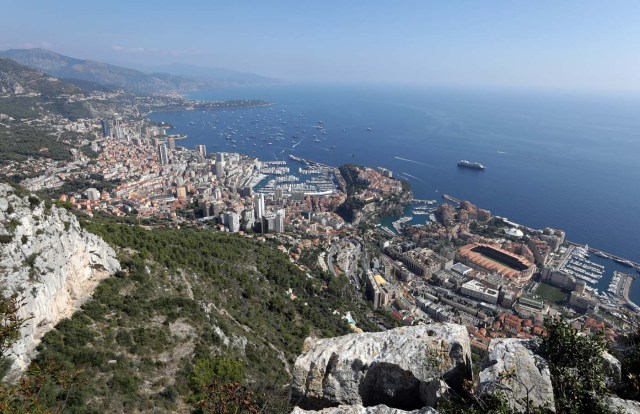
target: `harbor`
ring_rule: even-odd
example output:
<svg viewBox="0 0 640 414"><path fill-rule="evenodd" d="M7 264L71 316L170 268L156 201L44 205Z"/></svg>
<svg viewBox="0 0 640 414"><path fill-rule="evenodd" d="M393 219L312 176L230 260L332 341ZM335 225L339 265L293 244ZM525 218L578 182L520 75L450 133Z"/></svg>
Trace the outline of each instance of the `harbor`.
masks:
<svg viewBox="0 0 640 414"><path fill-rule="evenodd" d="M577 246L570 246L567 258L560 264L560 269L572 275L577 278L585 281L591 284L597 284L600 279L604 276L605 267L602 265L589 260L588 248Z"/></svg>
<svg viewBox="0 0 640 414"><path fill-rule="evenodd" d="M616 271L613 274L612 279L607 290L607 293L617 299L623 301L627 306L633 310L638 311L640 310L639 306L629 299L629 291L635 277L634 275L624 273Z"/></svg>
<svg viewBox="0 0 640 414"><path fill-rule="evenodd" d="M611 299L636 311L640 311L640 307L631 299L632 289L638 289L633 283L640 272L640 264L613 254L607 253L595 248L566 240L570 250L564 263L560 263L563 270L577 278L590 284L593 288L602 292Z"/></svg>

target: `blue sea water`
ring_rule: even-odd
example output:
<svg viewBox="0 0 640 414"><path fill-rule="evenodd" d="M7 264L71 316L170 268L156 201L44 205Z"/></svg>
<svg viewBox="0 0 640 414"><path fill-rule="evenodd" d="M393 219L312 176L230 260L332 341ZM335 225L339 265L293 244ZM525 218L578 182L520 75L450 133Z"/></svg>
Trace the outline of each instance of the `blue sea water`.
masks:
<svg viewBox="0 0 640 414"><path fill-rule="evenodd" d="M194 93L189 97L202 100L261 99L275 103L270 107L203 112L168 112L151 114L150 119L174 124L176 133L186 133L190 137L177 144L192 148L201 143L206 144L209 151L238 151L266 159L285 158L290 154L337 166L346 163L388 167L411 181L416 199L439 199L443 193L466 199L501 216L533 228L556 227L566 230L568 239L640 262L640 98L552 93L490 91L376 86L278 85L261 87L228 88ZM482 162L486 167L485 171L462 169L455 165L461 159ZM640 281L633 284L632 296L640 302ZM612 262L607 271L629 269ZM607 277L597 286L606 291ZM318 126L326 128L324 135Z"/></svg>

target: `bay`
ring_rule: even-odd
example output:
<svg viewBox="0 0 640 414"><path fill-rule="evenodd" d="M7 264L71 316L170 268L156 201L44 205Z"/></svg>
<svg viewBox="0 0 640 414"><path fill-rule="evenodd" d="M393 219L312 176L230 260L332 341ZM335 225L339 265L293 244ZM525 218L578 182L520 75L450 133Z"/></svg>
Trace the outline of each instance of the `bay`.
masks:
<svg viewBox="0 0 640 414"><path fill-rule="evenodd" d="M201 112L192 111L152 113L150 119L175 125L175 133L186 133L190 137L177 143L190 148L206 143L209 152L234 151L256 156L263 160L286 159L289 154L336 166L347 163L386 167L410 181L417 199L440 199L444 193L470 201L512 221L534 228L554 227L566 230L567 239L640 262L640 98L620 95L597 95L550 92L526 92L362 85L293 85L229 88L191 93L190 98L203 100L260 99L274 103L267 107ZM486 171L462 169L455 164L462 159L480 162L486 166ZM607 275L597 286L605 291L611 271L619 268L612 262ZM639 281L632 287L632 298L640 300Z"/></svg>

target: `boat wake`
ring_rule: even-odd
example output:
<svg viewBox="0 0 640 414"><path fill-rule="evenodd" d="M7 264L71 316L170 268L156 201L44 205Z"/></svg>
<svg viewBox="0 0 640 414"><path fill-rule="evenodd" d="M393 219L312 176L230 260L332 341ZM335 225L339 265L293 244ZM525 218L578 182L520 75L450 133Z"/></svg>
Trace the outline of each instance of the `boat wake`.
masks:
<svg viewBox="0 0 640 414"><path fill-rule="evenodd" d="M408 173L404 172L402 174L409 177L413 178L424 183L426 183L427 182L422 179Z"/></svg>
<svg viewBox="0 0 640 414"><path fill-rule="evenodd" d="M393 158L400 160L417 164L430 167L432 168L436 168L432 165L421 162L396 156Z"/></svg>

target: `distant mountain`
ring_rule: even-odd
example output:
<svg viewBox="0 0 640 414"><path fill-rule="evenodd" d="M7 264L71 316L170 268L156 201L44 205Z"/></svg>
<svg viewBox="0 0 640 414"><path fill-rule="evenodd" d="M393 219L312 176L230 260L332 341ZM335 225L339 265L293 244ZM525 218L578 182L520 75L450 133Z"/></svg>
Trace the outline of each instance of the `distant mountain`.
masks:
<svg viewBox="0 0 640 414"><path fill-rule="evenodd" d="M0 53L0 55L14 60L22 64L42 71L60 78L70 78L97 83L104 86L120 88L143 94L163 93L177 91L195 90L204 87L202 83L182 78L164 77L153 76L136 70L90 60L83 60L69 57L44 49L12 49Z"/></svg>
<svg viewBox="0 0 640 414"><path fill-rule="evenodd" d="M241 72L223 68L212 68L193 65L174 63L174 64L158 67L150 67L151 72L169 73L188 77L200 80L211 86L239 86L248 85L271 84L280 82L279 80L262 76L256 74Z"/></svg>
<svg viewBox="0 0 640 414"><path fill-rule="evenodd" d="M96 61L78 59L66 56L44 49L12 49L4 51L0 51L0 55L12 59L19 63L39 70L59 78L76 79L91 82L108 87L120 88L145 95L172 92L184 92L205 89L212 87L271 83L274 81L257 75L243 73L222 69L214 69L202 68L184 65L173 65L163 68L156 68L155 73L146 73L142 71L118 66Z"/></svg>
<svg viewBox="0 0 640 414"><path fill-rule="evenodd" d="M46 112L57 114L70 119L86 118L91 116L91 106L86 102L73 99L73 95L86 95L86 90L96 90L90 83L82 82L70 83L18 63L10 59L0 57L0 113L15 118L35 118Z"/></svg>
<svg viewBox="0 0 640 414"><path fill-rule="evenodd" d="M0 57L0 96L9 97L33 95L39 95L45 97L56 97L63 94L72 94L83 93L83 89L79 86L68 83L34 69L20 64L10 59Z"/></svg>

